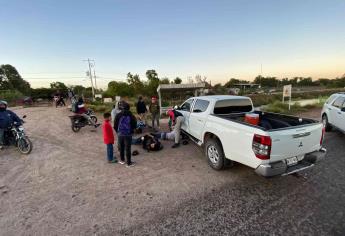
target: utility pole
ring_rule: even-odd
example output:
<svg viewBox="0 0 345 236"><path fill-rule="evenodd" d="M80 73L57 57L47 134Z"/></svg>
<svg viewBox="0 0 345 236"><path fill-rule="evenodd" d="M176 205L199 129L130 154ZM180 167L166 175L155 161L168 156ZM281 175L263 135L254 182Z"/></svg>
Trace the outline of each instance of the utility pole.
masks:
<svg viewBox="0 0 345 236"><path fill-rule="evenodd" d="M97 84L97 80L95 70L95 64L94 62L93 67L94 71L93 69L94 75L95 85L96 91L98 89Z"/></svg>
<svg viewBox="0 0 345 236"><path fill-rule="evenodd" d="M91 67L91 61L95 62L93 61L95 60L91 60L88 58L87 60L83 60L83 61L87 61L88 62L89 70L89 74L88 72L91 82L92 92L93 96L92 100L94 100L95 96L95 91L93 81Z"/></svg>

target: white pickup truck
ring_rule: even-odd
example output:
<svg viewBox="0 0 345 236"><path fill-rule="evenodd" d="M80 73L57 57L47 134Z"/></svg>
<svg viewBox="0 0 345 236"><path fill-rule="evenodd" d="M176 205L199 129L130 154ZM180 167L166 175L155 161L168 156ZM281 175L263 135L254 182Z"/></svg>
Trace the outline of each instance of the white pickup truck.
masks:
<svg viewBox="0 0 345 236"><path fill-rule="evenodd" d="M255 111L251 99L243 96L203 96L190 98L176 109L184 115L184 121L181 128L182 132L186 134L199 145L204 147L206 156L211 167L217 170L232 165L234 161L245 165L255 169L256 173L265 177L280 175L286 175L310 168L318 161L325 157L326 151L322 146L324 132L323 125L315 120L267 112ZM259 114L259 122L256 126L244 121L244 116L249 113Z"/></svg>

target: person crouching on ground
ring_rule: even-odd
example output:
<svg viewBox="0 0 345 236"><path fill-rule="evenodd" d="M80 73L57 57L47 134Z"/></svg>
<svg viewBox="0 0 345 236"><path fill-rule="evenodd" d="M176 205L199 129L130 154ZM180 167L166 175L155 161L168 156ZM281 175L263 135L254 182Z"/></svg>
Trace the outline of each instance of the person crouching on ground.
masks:
<svg viewBox="0 0 345 236"><path fill-rule="evenodd" d="M131 149L132 137L135 127L136 129L137 123L136 119L130 111L130 107L128 103L124 103L123 105L123 109L115 118L114 127L115 131L117 131L118 142L120 147L120 156L121 160L119 162L120 164L124 164L125 158L125 154L126 152L126 156L127 166L130 167L134 165L132 161L131 160Z"/></svg>
<svg viewBox="0 0 345 236"><path fill-rule="evenodd" d="M174 109L170 110L167 111L167 115L168 115L172 122L172 124L174 128L175 139L175 143L172 147L172 148L176 148L179 147L180 143L180 140L181 126L184 120L183 114L179 112Z"/></svg>
<svg viewBox="0 0 345 236"><path fill-rule="evenodd" d="M104 113L103 118L104 116L104 121L102 126L103 132L104 143L106 144L107 148L107 159L109 163L117 163L117 159L115 158L113 148L114 140L114 136L113 129L110 123L111 114L109 113Z"/></svg>

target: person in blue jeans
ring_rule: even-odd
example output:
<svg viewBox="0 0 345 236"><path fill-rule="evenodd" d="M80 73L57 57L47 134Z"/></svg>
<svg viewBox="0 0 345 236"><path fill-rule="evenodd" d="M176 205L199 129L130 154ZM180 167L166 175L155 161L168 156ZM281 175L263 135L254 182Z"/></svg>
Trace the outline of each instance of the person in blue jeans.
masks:
<svg viewBox="0 0 345 236"><path fill-rule="evenodd" d="M107 159L109 163L117 163L117 161L115 157L114 158L113 146L115 139L114 140L114 135L112 127L110 123L111 114L109 113L104 113L103 118L104 116L104 121L102 126L104 142L106 144L107 148Z"/></svg>
<svg viewBox="0 0 345 236"><path fill-rule="evenodd" d="M118 141L120 149L120 159L119 163L121 164L125 164L125 155L126 153L126 157L127 167L131 167L135 165L134 164L131 159L131 149L132 137L134 130L137 126L137 121L136 119L130 111L130 107L128 103L124 103L123 105L123 109L120 113L116 115L114 124L114 128L117 133Z"/></svg>

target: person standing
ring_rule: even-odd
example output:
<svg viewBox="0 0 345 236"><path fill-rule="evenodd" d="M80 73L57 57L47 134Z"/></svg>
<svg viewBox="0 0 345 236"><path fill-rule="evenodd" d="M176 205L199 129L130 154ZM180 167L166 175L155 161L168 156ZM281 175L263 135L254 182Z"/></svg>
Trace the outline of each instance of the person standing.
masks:
<svg viewBox="0 0 345 236"><path fill-rule="evenodd" d="M114 153L113 148L115 138L114 137L113 129L110 123L110 119L111 115L110 113L104 113L103 118L104 116L104 121L102 126L104 142L106 144L107 148L107 159L109 163L117 163L117 159L114 157Z"/></svg>
<svg viewBox="0 0 345 236"><path fill-rule="evenodd" d="M172 109L167 111L167 116L168 114L170 119L172 122L172 126L173 124L174 130L173 128L175 135L175 142L172 148L176 148L179 147L180 143L180 140L181 126L184 120L183 114L179 112L174 109Z"/></svg>
<svg viewBox="0 0 345 236"><path fill-rule="evenodd" d="M145 102L143 100L142 96L139 96L138 101L136 105L137 114L139 115L140 120L144 122L146 125L146 116L147 110Z"/></svg>
<svg viewBox="0 0 345 236"><path fill-rule="evenodd" d="M120 113L121 112L120 105L121 102L120 101L116 103L113 107L112 112L111 110L111 115L112 123L114 123L116 115Z"/></svg>
<svg viewBox="0 0 345 236"><path fill-rule="evenodd" d="M154 95L151 99L151 104L150 102L149 110L151 114L152 120L152 128L154 128L155 121L156 121L157 127L160 128L159 124L160 114L160 107L158 103L157 99Z"/></svg>
<svg viewBox="0 0 345 236"><path fill-rule="evenodd" d="M131 160L131 149L132 137L134 130L136 127L137 123L136 119L130 111L130 107L128 103L124 103L123 106L123 110L115 117L114 128L117 133L118 141L120 148L120 159L122 159L118 162L121 164L125 164L125 155L126 153L126 157L127 167L130 167L134 165L132 161Z"/></svg>

